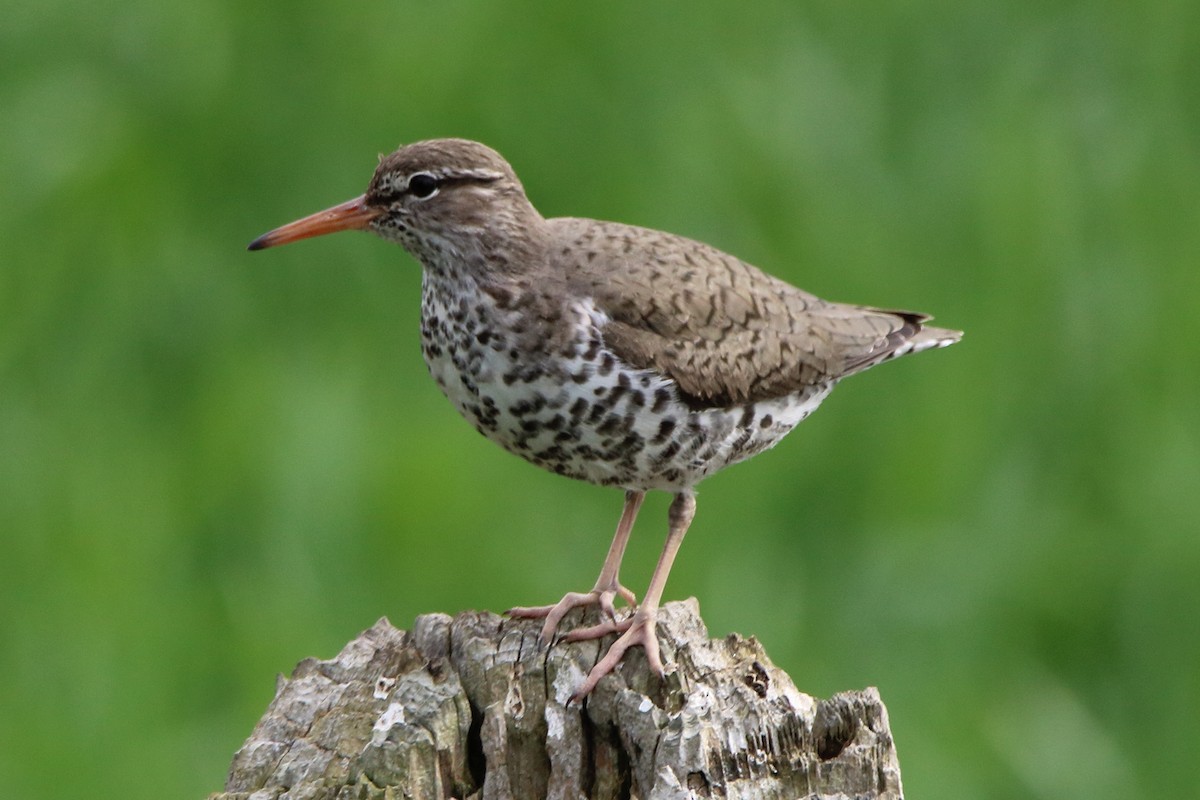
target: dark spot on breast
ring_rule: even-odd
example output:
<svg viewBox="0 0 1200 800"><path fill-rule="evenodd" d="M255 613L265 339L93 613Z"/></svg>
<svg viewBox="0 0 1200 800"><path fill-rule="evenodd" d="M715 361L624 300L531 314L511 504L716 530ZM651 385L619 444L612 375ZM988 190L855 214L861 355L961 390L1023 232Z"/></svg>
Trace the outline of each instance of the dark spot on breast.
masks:
<svg viewBox="0 0 1200 800"><path fill-rule="evenodd" d="M630 454L635 454L641 450L643 441L640 435L635 432L629 434L614 446L609 454L615 459L620 458Z"/></svg>
<svg viewBox="0 0 1200 800"><path fill-rule="evenodd" d="M681 444L677 441L673 441L664 448L654 457L654 465L662 465L668 463L678 454L681 449Z"/></svg>
<svg viewBox="0 0 1200 800"><path fill-rule="evenodd" d="M674 419L668 418L662 420L659 425L658 431L651 443L659 444L665 441L675 429L676 423Z"/></svg>
<svg viewBox="0 0 1200 800"><path fill-rule="evenodd" d="M556 444L545 450L537 454L543 458L550 461L562 461L566 460L566 453L560 445Z"/></svg>
<svg viewBox="0 0 1200 800"><path fill-rule="evenodd" d="M764 429L769 428L773 423L773 418L771 414L766 414L760 421L760 427Z"/></svg>
<svg viewBox="0 0 1200 800"><path fill-rule="evenodd" d="M655 413L660 413L666 406L670 399L670 391L665 388L661 388L655 391L654 400L651 411Z"/></svg>

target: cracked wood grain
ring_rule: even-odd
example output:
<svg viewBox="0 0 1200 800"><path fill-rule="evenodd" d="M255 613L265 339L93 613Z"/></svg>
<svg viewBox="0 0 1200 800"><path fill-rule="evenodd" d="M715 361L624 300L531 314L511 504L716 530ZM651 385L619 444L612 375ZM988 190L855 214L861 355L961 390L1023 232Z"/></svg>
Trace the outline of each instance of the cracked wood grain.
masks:
<svg viewBox="0 0 1200 800"><path fill-rule="evenodd" d="M822 702L798 691L786 674L772 664L757 641L736 635L710 641L694 600L663 605L659 615L659 636L668 672L664 680L650 674L640 650L633 651L612 677L604 679L582 708L567 702L608 642L583 642L539 651L535 643L540 621L509 620L490 613L428 614L417 618L410 632L398 630L383 618L328 661L304 659L289 678L280 678L274 700L233 761L224 791L210 800L274 800L408 798L495 800L536 798L674 800L678 798L902 798L900 771L885 709L875 688L843 693Z"/></svg>

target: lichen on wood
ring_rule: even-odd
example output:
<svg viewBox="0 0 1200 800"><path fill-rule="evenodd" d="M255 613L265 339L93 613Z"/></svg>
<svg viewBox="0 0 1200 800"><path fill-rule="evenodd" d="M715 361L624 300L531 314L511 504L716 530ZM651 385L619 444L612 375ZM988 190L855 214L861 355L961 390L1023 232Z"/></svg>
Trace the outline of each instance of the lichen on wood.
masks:
<svg viewBox="0 0 1200 800"><path fill-rule="evenodd" d="M290 678L280 678L274 700L233 761L224 792L212 800L372 800L379 798L486 800L542 798L578 800L736 798L795 800L799 798L902 798L900 772L885 709L875 688L846 692L822 702L798 691L786 674L772 664L757 641L734 634L710 641L694 600L663 605L657 627L667 673L663 679L651 673L640 650L631 651L613 675L604 679L582 705L570 703L571 694L612 639L537 648L538 621L509 620L491 613L429 614L418 617L410 631L397 630L384 618L348 644L333 660L302 660Z"/></svg>

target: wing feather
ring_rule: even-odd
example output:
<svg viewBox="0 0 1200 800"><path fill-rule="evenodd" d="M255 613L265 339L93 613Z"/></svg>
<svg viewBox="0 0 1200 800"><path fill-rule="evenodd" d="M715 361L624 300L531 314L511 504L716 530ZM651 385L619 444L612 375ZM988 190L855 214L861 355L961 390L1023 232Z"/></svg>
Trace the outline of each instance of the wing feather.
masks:
<svg viewBox="0 0 1200 800"><path fill-rule="evenodd" d="M746 263L702 243L661 232L619 224L565 218L548 221L576 244L559 252L560 269L573 293L590 297L608 320L602 331L605 343L618 357L639 368L656 368L672 377L695 406L727 406L782 396L859 371L908 350L929 317L921 314L828 302L771 276ZM929 329L946 334L953 342L958 332Z"/></svg>

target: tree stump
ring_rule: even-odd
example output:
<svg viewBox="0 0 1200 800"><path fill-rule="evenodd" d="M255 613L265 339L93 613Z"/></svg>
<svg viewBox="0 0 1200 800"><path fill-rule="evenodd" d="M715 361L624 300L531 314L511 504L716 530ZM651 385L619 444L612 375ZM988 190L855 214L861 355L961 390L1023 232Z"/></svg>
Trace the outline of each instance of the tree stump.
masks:
<svg viewBox="0 0 1200 800"><path fill-rule="evenodd" d="M233 761L224 791L211 800L365 800L401 798L479 800L741 798L793 800L800 798L902 798L901 778L886 711L875 688L843 693L822 702L798 691L787 675L771 664L758 641L736 635L710 641L694 599L661 607L658 630L667 676L652 675L639 648L579 706L567 701L611 640L536 647L540 621L511 620L490 613L430 614L417 617L411 631L396 630L385 617L350 643L332 660L305 659L288 678L279 677L275 698ZM578 611L567 622L579 624Z"/></svg>

